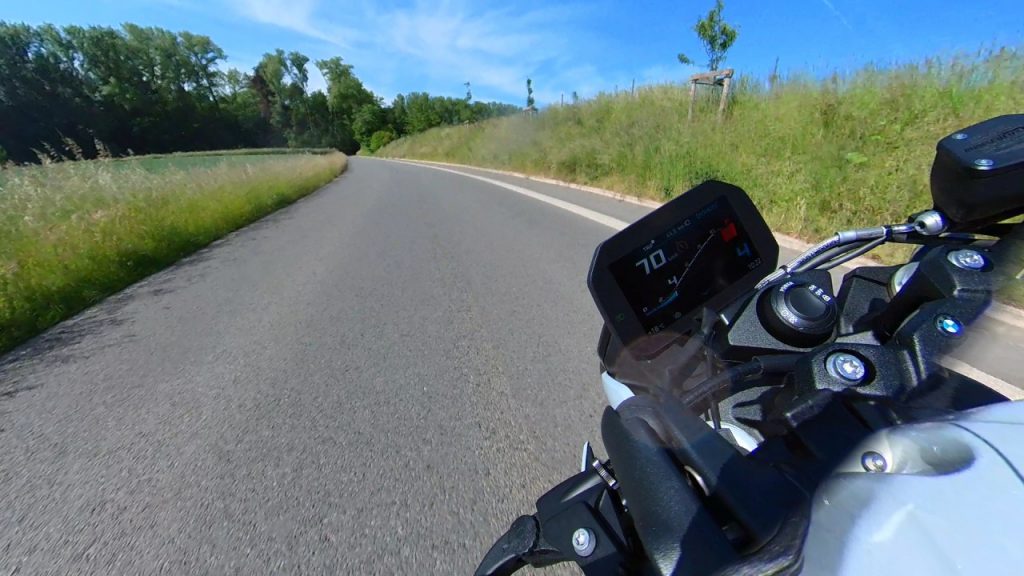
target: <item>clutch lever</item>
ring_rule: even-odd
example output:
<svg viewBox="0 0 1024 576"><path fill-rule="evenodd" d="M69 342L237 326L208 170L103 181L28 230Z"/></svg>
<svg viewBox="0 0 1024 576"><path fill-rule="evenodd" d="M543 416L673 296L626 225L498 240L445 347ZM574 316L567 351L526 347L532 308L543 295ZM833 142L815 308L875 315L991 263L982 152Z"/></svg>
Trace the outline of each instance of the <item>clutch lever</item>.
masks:
<svg viewBox="0 0 1024 576"><path fill-rule="evenodd" d="M506 532L494 543L475 572L475 576L503 576L512 574L526 565L541 567L568 561L575 561L587 576L617 575L634 562L625 526L622 521L624 510L616 489L617 483L607 462L602 463L595 458L591 466L554 487L536 501L537 514L517 518Z"/></svg>
<svg viewBox="0 0 1024 576"><path fill-rule="evenodd" d="M534 515L525 515L517 518L510 527L491 547L475 572L475 576L509 576L528 564L534 567L540 567L569 560L557 550L543 541L538 520Z"/></svg>

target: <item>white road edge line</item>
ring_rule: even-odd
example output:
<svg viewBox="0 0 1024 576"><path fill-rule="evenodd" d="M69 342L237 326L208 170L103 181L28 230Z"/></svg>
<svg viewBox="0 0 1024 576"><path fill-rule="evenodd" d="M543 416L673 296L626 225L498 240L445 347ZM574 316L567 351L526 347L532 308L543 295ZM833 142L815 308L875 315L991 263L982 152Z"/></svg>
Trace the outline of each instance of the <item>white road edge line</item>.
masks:
<svg viewBox="0 0 1024 576"><path fill-rule="evenodd" d="M624 229L629 223L590 209L586 208L518 186L501 181L477 175L467 173L443 167L398 160L394 160L397 162L451 173L485 182L509 190L562 209L611 228L617 231Z"/></svg>
<svg viewBox="0 0 1024 576"><path fill-rule="evenodd" d="M656 208L662 205L658 202L608 190L544 177L509 171L451 163L422 160L409 161L405 160L389 159L396 161L433 167L440 166L477 170L507 176L578 190L649 208ZM990 318L1024 330L1024 311L993 301L985 314ZM786 234L773 233L780 245L785 248L798 252L806 251L812 245ZM860 257L839 266L844 269L851 270L856 267L877 265L877 262L865 257Z"/></svg>
<svg viewBox="0 0 1024 576"><path fill-rule="evenodd" d="M950 370L977 381L981 383L1012 400L1020 400L1024 399L1024 391L1017 387L1003 380L977 369L963 361L948 356L939 361L939 364Z"/></svg>
<svg viewBox="0 0 1024 576"><path fill-rule="evenodd" d="M601 224L618 231L624 229L629 223L586 208L509 183L437 165L433 163L424 163L416 161L394 160L388 160L394 162L442 171L482 181L514 192L559 208ZM939 363L947 368L982 383L1012 400L1024 399L1024 391L1009 383L959 360L947 356Z"/></svg>

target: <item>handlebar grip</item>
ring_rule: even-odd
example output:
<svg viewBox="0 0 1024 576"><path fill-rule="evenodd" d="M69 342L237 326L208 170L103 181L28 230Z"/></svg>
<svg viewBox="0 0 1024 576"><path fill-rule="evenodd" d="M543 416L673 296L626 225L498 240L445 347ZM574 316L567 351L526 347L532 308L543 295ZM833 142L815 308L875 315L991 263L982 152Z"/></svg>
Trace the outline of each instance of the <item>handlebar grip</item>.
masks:
<svg viewBox="0 0 1024 576"><path fill-rule="evenodd" d="M690 576L709 575L738 558L736 553L720 528L703 506L684 475L676 465L668 449L644 419L629 416L629 405L636 399L629 399L616 410L607 407L602 419L602 436L637 533L649 558L651 566L658 575L683 574Z"/></svg>

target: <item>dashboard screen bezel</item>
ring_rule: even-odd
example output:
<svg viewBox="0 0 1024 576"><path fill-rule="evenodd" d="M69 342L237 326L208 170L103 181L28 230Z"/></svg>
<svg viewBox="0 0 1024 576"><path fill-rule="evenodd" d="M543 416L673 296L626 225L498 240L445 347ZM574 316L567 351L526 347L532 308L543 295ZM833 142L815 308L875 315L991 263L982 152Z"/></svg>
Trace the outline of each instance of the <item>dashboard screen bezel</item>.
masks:
<svg viewBox="0 0 1024 576"><path fill-rule="evenodd" d="M697 323L693 315L703 308L719 309L744 293L753 289L757 282L777 268L779 246L769 227L747 194L737 186L714 180L708 180L665 204L622 230L598 246L593 257L588 277L588 287L607 327L636 358L648 358L655 355L679 336L692 332ZM649 241L663 234L718 198L725 198L735 213L738 223L745 231L762 259L761 265L749 271L736 281L665 328L660 334L652 335L647 333L611 271L611 265Z"/></svg>

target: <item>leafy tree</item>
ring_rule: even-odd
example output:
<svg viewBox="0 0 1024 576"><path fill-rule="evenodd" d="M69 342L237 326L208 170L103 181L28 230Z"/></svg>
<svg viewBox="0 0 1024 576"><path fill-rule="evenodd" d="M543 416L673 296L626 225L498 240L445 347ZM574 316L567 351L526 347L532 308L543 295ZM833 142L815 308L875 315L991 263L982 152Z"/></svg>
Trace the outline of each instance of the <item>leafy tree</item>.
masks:
<svg viewBox="0 0 1024 576"><path fill-rule="evenodd" d="M406 106L405 95L399 94L394 99L390 107L385 110L388 118L388 123L396 135L400 136L406 133L407 115L408 115Z"/></svg>
<svg viewBox="0 0 1024 576"><path fill-rule="evenodd" d="M234 68L232 68L224 73L223 81L221 85L222 94L229 96L235 95L247 89L250 81L249 75Z"/></svg>
<svg viewBox="0 0 1024 576"><path fill-rule="evenodd" d="M331 118L329 102L326 95L320 91L316 91L309 95L308 102L308 107L310 122L309 128L310 138L310 147L318 147L329 146L331 130Z"/></svg>
<svg viewBox="0 0 1024 576"><path fill-rule="evenodd" d="M91 157L108 150L115 155L242 147L281 146L331 146L352 154L362 146L375 150L397 137L442 125L475 121L516 111L516 106L472 101L471 86L466 82L466 98L436 97L422 92L396 96L389 107L367 89L340 57L315 62L327 81L327 91L309 91L309 58L301 53L276 50L266 53L252 71L222 70L226 55L208 36L129 24L119 28L12 24L0 21L0 151L13 162L38 161L35 150L52 150L54 154L72 157Z"/></svg>
<svg viewBox="0 0 1024 576"><path fill-rule="evenodd" d="M527 78L526 84L527 88L527 95L526 108L530 109L534 108L535 101L533 95L532 79Z"/></svg>
<svg viewBox="0 0 1024 576"><path fill-rule="evenodd" d="M406 129L407 133L415 134L426 130L433 127L440 126L443 120L438 112L440 107L431 102L431 97L427 93L413 92L407 95L405 99L406 109Z"/></svg>
<svg viewBox="0 0 1024 576"><path fill-rule="evenodd" d="M387 127L387 120L385 111L378 102L368 104L364 104L356 113L353 119L352 127L354 136L361 146L366 147L370 147L372 136L379 132L384 131Z"/></svg>
<svg viewBox="0 0 1024 576"><path fill-rule="evenodd" d="M722 19L722 12L724 8L723 0L716 0L716 6L709 11L705 17L699 19L693 28L704 47L708 60L707 66L709 70L713 71L717 70L725 58L727 52L736 40L738 33L736 29L731 26ZM680 63L687 65L693 64L692 59L680 52L677 57Z"/></svg>
<svg viewBox="0 0 1024 576"><path fill-rule="evenodd" d="M316 62L328 84L327 96L331 117L331 145L347 153L355 153L360 147L354 131L354 123L356 112L364 105L377 103L377 99L352 72L353 66L344 63L340 56Z"/></svg>

